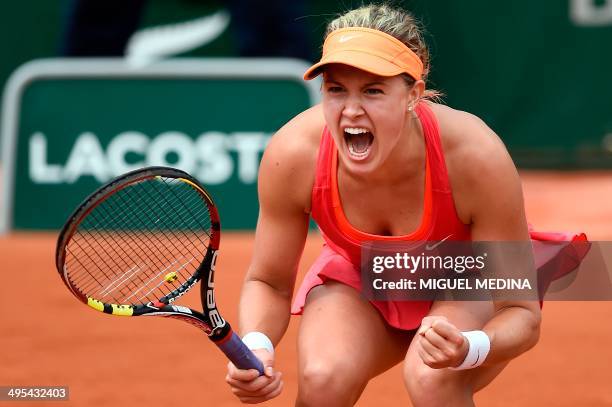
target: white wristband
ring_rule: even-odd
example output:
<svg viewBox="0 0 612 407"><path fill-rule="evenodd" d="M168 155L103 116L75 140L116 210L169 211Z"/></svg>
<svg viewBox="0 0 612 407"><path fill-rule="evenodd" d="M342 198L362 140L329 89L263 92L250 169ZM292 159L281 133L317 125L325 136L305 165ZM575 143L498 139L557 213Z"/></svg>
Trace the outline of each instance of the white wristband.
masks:
<svg viewBox="0 0 612 407"><path fill-rule="evenodd" d="M490 350L490 340L485 332L479 330L475 331L461 332L468 342L469 349L466 358L459 366L449 368L452 370L462 370L475 368L481 365L485 360Z"/></svg>
<svg viewBox="0 0 612 407"><path fill-rule="evenodd" d="M252 331L254 332L250 332L243 336L242 340L247 347L251 350L258 349L265 349L269 351L273 356L274 352L274 348L272 343L270 339L264 334L260 332Z"/></svg>

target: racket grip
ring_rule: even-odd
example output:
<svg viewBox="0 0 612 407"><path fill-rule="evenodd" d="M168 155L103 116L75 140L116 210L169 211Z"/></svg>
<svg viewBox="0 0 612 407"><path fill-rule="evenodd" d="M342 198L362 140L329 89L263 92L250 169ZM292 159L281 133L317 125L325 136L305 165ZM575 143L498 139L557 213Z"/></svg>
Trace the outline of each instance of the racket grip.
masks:
<svg viewBox="0 0 612 407"><path fill-rule="evenodd" d="M231 331L231 337L221 343L217 343L217 345L234 365L240 369L256 369L262 376L264 373L264 367L262 363L244 343L235 332Z"/></svg>

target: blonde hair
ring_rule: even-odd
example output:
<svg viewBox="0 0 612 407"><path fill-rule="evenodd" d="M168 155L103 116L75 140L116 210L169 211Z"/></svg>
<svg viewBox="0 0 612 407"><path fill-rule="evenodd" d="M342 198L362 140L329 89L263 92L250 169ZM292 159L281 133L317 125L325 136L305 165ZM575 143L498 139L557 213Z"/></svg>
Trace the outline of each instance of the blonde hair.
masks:
<svg viewBox="0 0 612 407"><path fill-rule="evenodd" d="M390 35L401 41L417 55L423 63L424 70L422 78L426 82L430 68L430 56L428 47L424 40L423 32L424 30L421 25L412 14L399 8L395 8L388 4L369 4L347 12L337 17L329 23L326 30L325 37L335 30L350 27L363 27L378 30ZM441 100L442 93L436 90L430 89L426 89L422 98L437 101ZM401 74L410 87L415 83L415 79L407 74Z"/></svg>

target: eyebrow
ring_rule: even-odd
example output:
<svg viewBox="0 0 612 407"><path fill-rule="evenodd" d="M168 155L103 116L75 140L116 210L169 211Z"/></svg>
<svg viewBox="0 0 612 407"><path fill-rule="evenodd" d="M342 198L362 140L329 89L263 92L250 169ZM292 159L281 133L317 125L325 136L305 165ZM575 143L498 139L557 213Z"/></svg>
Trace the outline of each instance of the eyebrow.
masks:
<svg viewBox="0 0 612 407"><path fill-rule="evenodd" d="M383 86L387 86L386 82L380 81L372 81L374 82L369 82L364 84L362 87L378 86L383 85ZM341 82L330 77L324 77L324 82L329 83L333 83L341 85L343 84Z"/></svg>
<svg viewBox="0 0 612 407"><path fill-rule="evenodd" d="M337 84L341 84L341 83L333 78L326 75L323 76L323 81L326 82L332 82Z"/></svg>
<svg viewBox="0 0 612 407"><path fill-rule="evenodd" d="M375 82L370 82L365 84L364 87L375 86L379 85L383 85L386 86L387 84L385 82L381 81L373 81Z"/></svg>

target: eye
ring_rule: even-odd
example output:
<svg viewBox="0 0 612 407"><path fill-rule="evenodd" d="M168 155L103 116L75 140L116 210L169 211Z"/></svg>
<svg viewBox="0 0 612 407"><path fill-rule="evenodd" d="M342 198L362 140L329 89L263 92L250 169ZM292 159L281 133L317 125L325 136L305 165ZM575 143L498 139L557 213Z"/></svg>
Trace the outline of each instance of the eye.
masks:
<svg viewBox="0 0 612 407"><path fill-rule="evenodd" d="M366 88L364 92L368 95L375 95L384 94L383 90L378 88Z"/></svg>
<svg viewBox="0 0 612 407"><path fill-rule="evenodd" d="M331 85L327 87L327 92L330 93L339 93L343 91L343 88L339 86L333 85Z"/></svg>

